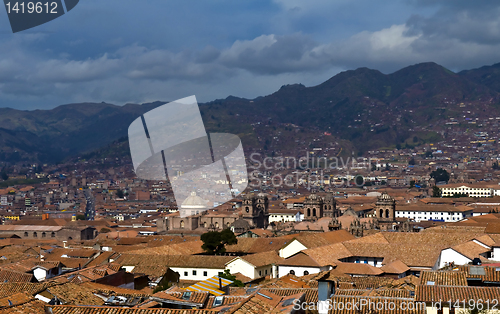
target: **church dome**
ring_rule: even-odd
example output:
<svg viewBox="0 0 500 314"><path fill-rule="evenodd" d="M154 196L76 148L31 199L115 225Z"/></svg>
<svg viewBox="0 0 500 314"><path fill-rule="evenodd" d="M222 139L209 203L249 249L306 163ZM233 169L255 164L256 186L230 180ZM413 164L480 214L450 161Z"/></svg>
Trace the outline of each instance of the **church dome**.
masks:
<svg viewBox="0 0 500 314"><path fill-rule="evenodd" d="M202 208L206 208L207 206L207 202L203 199L200 197L196 195L196 192L192 192L191 195L186 198L183 202L181 206L181 208L198 208L196 209Z"/></svg>

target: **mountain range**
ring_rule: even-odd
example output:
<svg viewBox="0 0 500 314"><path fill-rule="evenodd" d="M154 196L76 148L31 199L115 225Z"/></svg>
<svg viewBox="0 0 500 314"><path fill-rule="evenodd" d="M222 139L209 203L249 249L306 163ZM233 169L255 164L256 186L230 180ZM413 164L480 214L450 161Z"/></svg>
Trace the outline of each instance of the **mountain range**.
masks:
<svg viewBox="0 0 500 314"><path fill-rule="evenodd" d="M500 110L500 64L455 73L437 64L430 62L409 66L390 74L384 74L376 70L365 68L341 72L318 86L306 87L301 84L285 85L273 94L249 100L232 96L199 105L208 132L228 132L238 134L242 139L246 149L273 151L293 150L293 140L297 137L289 125L301 130L303 137L313 138L318 134L329 134L331 140L358 153L382 147L389 147L412 140L416 144L440 140L439 129L448 120L462 116L463 104L467 104L476 117L491 115L499 116ZM23 161L53 163L72 157L95 152L111 145L119 145L123 149L129 124L140 115L166 102L143 103L120 106L106 103L84 103L64 105L48 110L21 111L9 108L0 108L0 161L11 162ZM255 125L271 127L268 132L263 131ZM285 140L275 140L280 136Z"/></svg>

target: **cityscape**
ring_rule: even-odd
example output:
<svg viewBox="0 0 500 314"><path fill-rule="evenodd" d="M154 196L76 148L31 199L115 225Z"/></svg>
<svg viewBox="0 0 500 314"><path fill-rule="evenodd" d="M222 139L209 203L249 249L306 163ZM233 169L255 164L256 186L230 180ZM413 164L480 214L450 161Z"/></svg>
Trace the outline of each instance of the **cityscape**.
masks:
<svg viewBox="0 0 500 314"><path fill-rule="evenodd" d="M0 314L500 314L500 19L500 4L492 1L305 1L301 0L227 1L199 1L41 0L36 2L6 1L0 15Z"/></svg>

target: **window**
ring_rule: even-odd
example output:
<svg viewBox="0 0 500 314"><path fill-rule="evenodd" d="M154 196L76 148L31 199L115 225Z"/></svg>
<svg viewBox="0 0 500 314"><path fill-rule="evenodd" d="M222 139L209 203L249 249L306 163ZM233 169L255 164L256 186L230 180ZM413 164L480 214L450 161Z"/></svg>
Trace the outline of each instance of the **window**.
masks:
<svg viewBox="0 0 500 314"><path fill-rule="evenodd" d="M37 237L37 232L33 232L33 237L37 238L35 237Z"/></svg>
<svg viewBox="0 0 500 314"><path fill-rule="evenodd" d="M196 276L197 275L197 271L195 270L193 270L192 273L193 276Z"/></svg>
<svg viewBox="0 0 500 314"><path fill-rule="evenodd" d="M265 272L266 276L268 274L268 270L266 268Z"/></svg>
<svg viewBox="0 0 500 314"><path fill-rule="evenodd" d="M186 276L188 276L188 272L186 270L184 273L184 276L188 277Z"/></svg>
<svg viewBox="0 0 500 314"><path fill-rule="evenodd" d="M262 271L259 271L259 276L262 276Z"/></svg>
<svg viewBox="0 0 500 314"><path fill-rule="evenodd" d="M304 271L303 275L304 273L304 276L309 275L309 273L306 269L306 271Z"/></svg>
<svg viewBox="0 0 500 314"><path fill-rule="evenodd" d="M355 263L360 263L360 260L358 259L356 259Z"/></svg>
<svg viewBox="0 0 500 314"><path fill-rule="evenodd" d="M204 275L205 277L208 276L208 272L206 271L204 271L203 273L203 277Z"/></svg>
<svg viewBox="0 0 500 314"><path fill-rule="evenodd" d="M180 223L180 228L183 229L185 225L183 220L181 220Z"/></svg>
<svg viewBox="0 0 500 314"><path fill-rule="evenodd" d="M51 237L55 237L55 232L52 232L51 235Z"/></svg>
<svg viewBox="0 0 500 314"><path fill-rule="evenodd" d="M368 264L368 260L366 258L364 261L365 264Z"/></svg>
<svg viewBox="0 0 500 314"><path fill-rule="evenodd" d="M24 237L28 237L28 232L24 232Z"/></svg>
<svg viewBox="0 0 500 314"><path fill-rule="evenodd" d="M290 270L289 274L295 275L295 271L294 270Z"/></svg>
<svg viewBox="0 0 500 314"><path fill-rule="evenodd" d="M42 232L42 238L45 238L46 237L46 233L44 232Z"/></svg>

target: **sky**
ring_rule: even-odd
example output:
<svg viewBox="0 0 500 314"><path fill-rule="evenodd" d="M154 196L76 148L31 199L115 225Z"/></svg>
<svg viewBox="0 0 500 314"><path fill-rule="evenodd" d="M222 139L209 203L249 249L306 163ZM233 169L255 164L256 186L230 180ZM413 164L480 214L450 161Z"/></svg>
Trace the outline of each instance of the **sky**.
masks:
<svg viewBox="0 0 500 314"><path fill-rule="evenodd" d="M75 8L63 16L36 28L13 34L5 10L0 8L0 106L24 110L50 109L63 104L86 102L106 102L119 105L157 101L171 101L195 94L200 103L223 98L231 95L250 99L273 93L285 84L301 83L307 86L318 85L341 71L366 67L389 73L416 63L433 61L454 71L475 68L500 62L500 2L489 0L380 0L187 0L179 1L157 0L81 0Z"/></svg>

